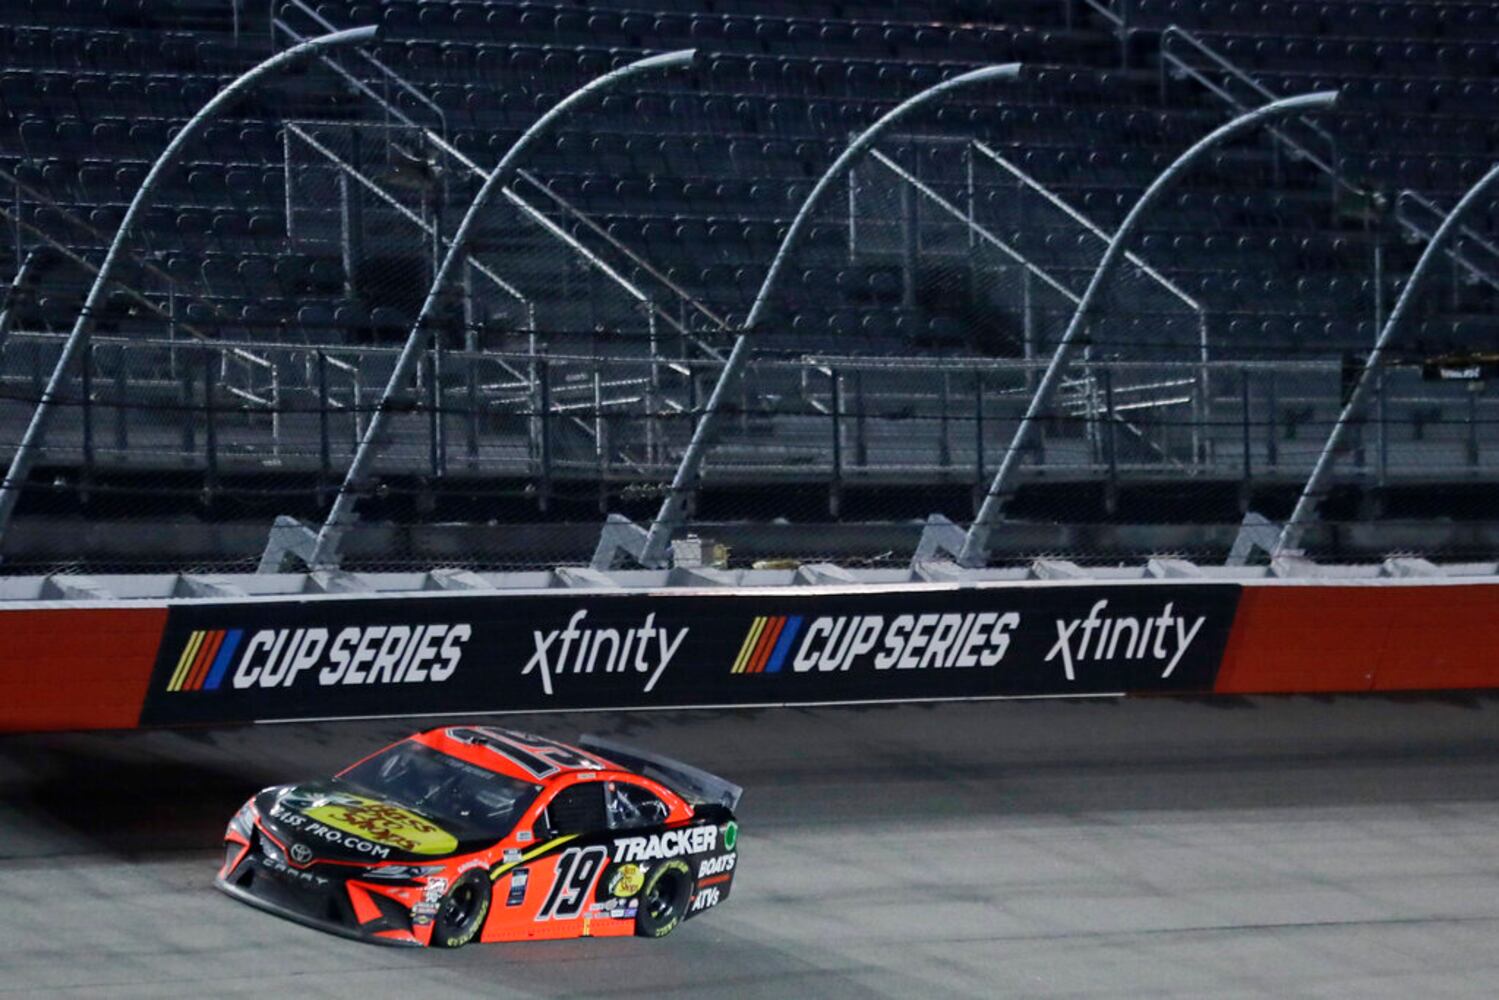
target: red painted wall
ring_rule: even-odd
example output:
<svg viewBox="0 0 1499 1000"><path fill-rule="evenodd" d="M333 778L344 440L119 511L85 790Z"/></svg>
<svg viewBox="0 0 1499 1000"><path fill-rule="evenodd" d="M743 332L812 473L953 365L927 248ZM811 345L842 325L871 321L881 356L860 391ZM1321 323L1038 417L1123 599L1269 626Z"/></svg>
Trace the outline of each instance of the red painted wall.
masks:
<svg viewBox="0 0 1499 1000"><path fill-rule="evenodd" d="M1499 688L1499 584L1448 585L1245 585L1217 679L1216 691L1223 693L1288 693Z"/></svg>
<svg viewBox="0 0 1499 1000"><path fill-rule="evenodd" d="M0 610L0 731L130 728L136 727L167 615L165 606L110 609L36 608Z"/></svg>

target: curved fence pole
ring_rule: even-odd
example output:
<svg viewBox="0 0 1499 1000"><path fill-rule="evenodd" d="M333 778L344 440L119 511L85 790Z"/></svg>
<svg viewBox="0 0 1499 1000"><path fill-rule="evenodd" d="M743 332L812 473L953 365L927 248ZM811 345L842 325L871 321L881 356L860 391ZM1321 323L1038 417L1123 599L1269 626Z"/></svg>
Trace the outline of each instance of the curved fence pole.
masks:
<svg viewBox="0 0 1499 1000"><path fill-rule="evenodd" d="M0 303L0 350L3 347L26 287L31 281L46 248L41 245L28 251L17 270Z"/></svg>
<svg viewBox="0 0 1499 1000"><path fill-rule="evenodd" d="M213 97L177 133L158 156L128 206L61 352L0 486L0 538L4 534L47 429L55 401L72 364L83 345L114 266L141 210L145 207L166 170L175 164L177 156L202 126L267 76L330 48L374 41L379 31L376 26L363 26L322 35L305 41L272 56L241 75Z"/></svg>
<svg viewBox="0 0 1499 1000"><path fill-rule="evenodd" d="M1460 227L1461 220L1499 178L1499 165L1494 165L1489 172L1469 189L1442 222L1426 247L1404 286L1396 304L1380 332L1334 425L1290 517L1284 525L1270 554L1273 558L1296 551L1307 526L1316 515L1317 508L1326 495L1339 454L1343 450L1350 426L1364 408L1373 381L1371 377L1380 364L1391 339L1412 305L1433 263L1445 252L1447 245Z"/></svg>
<svg viewBox="0 0 1499 1000"><path fill-rule="evenodd" d="M1128 245L1143 219L1164 192L1202 156L1226 140L1279 116L1331 107L1338 99L1338 91L1319 91L1277 100L1252 110L1219 127L1186 150L1153 181L1131 209L1110 242L1093 275L1014 434L982 504L959 549L956 562L965 567L977 567L986 564L991 533L1015 488L1022 457L1031 445L1039 420L1047 413L1078 339L1090 318L1101 291L1123 258Z"/></svg>
<svg viewBox="0 0 1499 1000"><path fill-rule="evenodd" d="M625 80L653 70L678 68L690 65L696 57L696 50L686 49L650 56L605 73L568 95L535 121L510 147L484 181L461 220L398 357L379 402L365 430L333 504L313 544L309 562L312 570L337 567L342 538L355 519L354 505L359 488L378 449L377 441L388 419L390 402L412 376L428 341L427 323L439 300L443 288L462 254L472 227L494 192L507 188L516 175L521 155L536 139L580 105Z"/></svg>
<svg viewBox="0 0 1499 1000"><path fill-rule="evenodd" d="M798 210L786 232L702 412L661 507L645 538L638 562L652 569L663 565L671 535L683 521L688 499L697 489L703 461L725 398L737 383L748 360L748 335L758 326L776 281L823 192L890 127L917 109L954 90L986 82L1014 80L1022 69L1019 62L983 67L940 82L898 104L854 139L819 179Z"/></svg>

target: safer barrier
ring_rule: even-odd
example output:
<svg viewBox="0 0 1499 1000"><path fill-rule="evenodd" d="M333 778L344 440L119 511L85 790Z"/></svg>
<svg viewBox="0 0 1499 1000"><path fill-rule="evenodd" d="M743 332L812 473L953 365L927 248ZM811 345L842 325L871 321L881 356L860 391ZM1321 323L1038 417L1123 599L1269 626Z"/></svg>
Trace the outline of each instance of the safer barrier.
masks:
<svg viewBox="0 0 1499 1000"><path fill-rule="evenodd" d="M33 604L0 611L0 730L119 728L390 715L586 709L769 705L1098 694L1338 692L1499 687L1499 586L1487 583L1407 582L1351 585L1285 581L1102 584L1066 582L636 591L587 590L171 601L120 608Z"/></svg>

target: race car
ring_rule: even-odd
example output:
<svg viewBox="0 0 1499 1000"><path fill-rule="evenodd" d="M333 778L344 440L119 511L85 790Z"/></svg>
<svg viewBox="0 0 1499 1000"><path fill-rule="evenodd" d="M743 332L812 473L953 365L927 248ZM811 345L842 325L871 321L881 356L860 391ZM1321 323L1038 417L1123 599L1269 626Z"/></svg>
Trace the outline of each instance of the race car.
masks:
<svg viewBox="0 0 1499 1000"><path fill-rule="evenodd" d="M457 948L466 943L631 935L659 937L727 900L736 868L740 787L689 765L605 739L583 736L575 746L512 730L480 726L448 726L425 731L384 748L328 779L270 787L254 795L231 819L224 834L225 858L214 884L233 897L296 921L349 937L393 945Z"/></svg>

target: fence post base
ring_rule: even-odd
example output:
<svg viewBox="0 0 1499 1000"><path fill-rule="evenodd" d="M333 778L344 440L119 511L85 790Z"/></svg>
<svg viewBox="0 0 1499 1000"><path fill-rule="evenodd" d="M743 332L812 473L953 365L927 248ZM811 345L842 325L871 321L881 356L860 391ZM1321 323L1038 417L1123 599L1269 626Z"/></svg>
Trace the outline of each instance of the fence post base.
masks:
<svg viewBox="0 0 1499 1000"><path fill-rule="evenodd" d="M912 558L912 564L929 562L945 558L956 559L962 548L966 533L948 518L940 514L929 515Z"/></svg>
<svg viewBox="0 0 1499 1000"><path fill-rule="evenodd" d="M615 568L621 556L626 556L638 563L642 563L648 532L643 528L636 525L625 516L615 513L608 515L601 529L599 541L590 562L591 569L605 571Z"/></svg>
<svg viewBox="0 0 1499 1000"><path fill-rule="evenodd" d="M1249 559L1257 548L1267 555L1273 554L1280 532L1279 526L1253 511L1248 511L1244 516L1241 526L1225 562L1225 566L1238 567L1247 566Z"/></svg>
<svg viewBox="0 0 1499 1000"><path fill-rule="evenodd" d="M257 569L257 573L275 573L282 572L289 555L300 560L311 570L311 560L316 541L316 533L293 517L281 514L275 519Z"/></svg>

